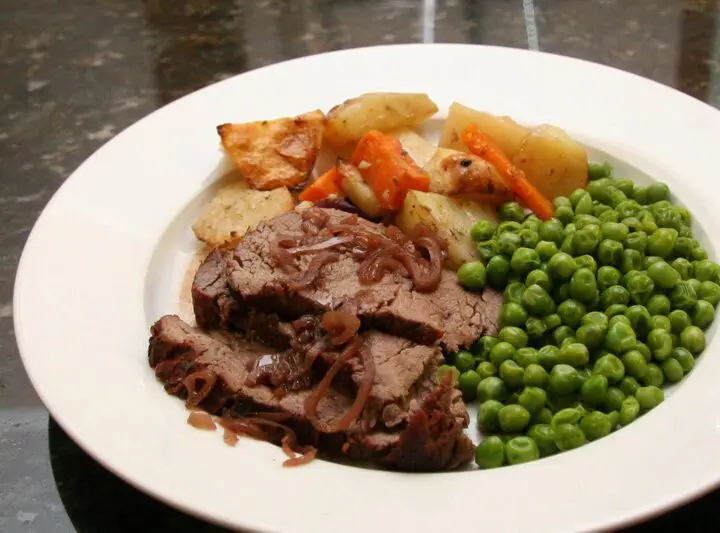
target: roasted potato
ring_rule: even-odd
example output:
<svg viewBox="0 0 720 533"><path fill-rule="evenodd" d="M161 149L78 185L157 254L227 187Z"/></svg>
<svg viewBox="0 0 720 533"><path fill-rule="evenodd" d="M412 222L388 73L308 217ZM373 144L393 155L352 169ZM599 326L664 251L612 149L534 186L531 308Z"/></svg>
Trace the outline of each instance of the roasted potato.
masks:
<svg viewBox="0 0 720 533"><path fill-rule="evenodd" d="M417 223L422 223L433 229L442 238L448 243L448 267L456 269L466 262L477 259L476 246L471 237L470 232L473 225L480 219L497 220L495 208L469 200L457 198L451 198L440 194L411 191L406 196L404 203L395 220L395 224L406 233L411 231Z"/></svg>
<svg viewBox="0 0 720 533"><path fill-rule="evenodd" d="M281 187L293 187L303 183L312 171L321 145L325 119L323 113L318 110L297 117L239 124L221 124L217 129L225 149L234 161L238 169L253 189L269 190Z"/></svg>
<svg viewBox="0 0 720 533"><path fill-rule="evenodd" d="M372 218L379 218L386 212L380 204L375 194L369 186L363 180L357 167L341 159L338 159L336 166L341 178L341 187L344 193L363 213Z"/></svg>
<svg viewBox="0 0 720 533"><path fill-rule="evenodd" d="M513 163L524 172L529 181L533 183L543 195L550 199L560 196L568 196L576 189L586 187L588 182L587 167L587 154L584 147L572 140L562 129L547 125L535 127L522 141L518 151L513 158Z"/></svg>
<svg viewBox="0 0 720 533"><path fill-rule="evenodd" d="M241 237L248 231L256 227L261 221L270 219L292 209L294 205L294 200L288 189L283 187L268 191L260 191L250 188L244 180L237 180L221 188L203 210L200 216L192 226L193 231L198 239L213 246L219 246Z"/></svg>
<svg viewBox="0 0 720 533"><path fill-rule="evenodd" d="M445 122L439 145L443 147L465 152L469 150L460 139L460 135L468 125L474 124L492 138L501 148L506 155L511 158L519 151L522 140L527 136L530 130L520 125L507 116L497 116L470 108L456 102L450 106L448 118Z"/></svg>
<svg viewBox="0 0 720 533"><path fill-rule="evenodd" d="M330 110L327 116L327 124L325 128L325 139L336 148L341 148L358 141L363 134L371 130L377 130L385 132L399 128L416 126L436 113L438 109L426 94L406 93L368 93L346 101Z"/></svg>
<svg viewBox="0 0 720 533"><path fill-rule="evenodd" d="M403 148L417 165L424 168L438 151L438 147L427 140L411 129L404 128L389 133L400 141Z"/></svg>

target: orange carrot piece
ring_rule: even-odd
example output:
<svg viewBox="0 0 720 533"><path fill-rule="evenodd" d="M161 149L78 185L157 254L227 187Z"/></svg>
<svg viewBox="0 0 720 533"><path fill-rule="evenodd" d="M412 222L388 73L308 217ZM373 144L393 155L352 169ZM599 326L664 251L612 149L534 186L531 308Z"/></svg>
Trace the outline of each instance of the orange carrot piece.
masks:
<svg viewBox="0 0 720 533"><path fill-rule="evenodd" d="M318 202L334 194L338 195L341 194L341 177L336 167L333 167L319 177L312 183L308 187L303 190L299 197L300 201L305 201Z"/></svg>
<svg viewBox="0 0 720 533"><path fill-rule="evenodd" d="M552 203L527 179L523 171L516 167L502 151L500 147L486 134L478 129L474 124L470 124L463 132L461 136L463 143L467 145L472 153L484 159L498 170L507 180L517 198L521 201L539 217L544 220L551 219L554 215Z"/></svg>
<svg viewBox="0 0 720 533"><path fill-rule="evenodd" d="M429 190L430 180L428 176L403 149L399 140L393 136L375 130L365 133L359 141L352 158L352 162L359 170L364 180L374 192L383 207L392 210L400 209L408 190L417 190L425 192Z"/></svg>

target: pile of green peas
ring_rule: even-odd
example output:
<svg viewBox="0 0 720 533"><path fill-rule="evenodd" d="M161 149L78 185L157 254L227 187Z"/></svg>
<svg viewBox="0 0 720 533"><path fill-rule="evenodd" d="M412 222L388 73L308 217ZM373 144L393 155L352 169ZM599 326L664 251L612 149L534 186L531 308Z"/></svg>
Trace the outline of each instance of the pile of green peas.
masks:
<svg viewBox="0 0 720 533"><path fill-rule="evenodd" d="M589 186L554 200L555 217L544 222L512 201L501 206L499 225L482 219L471 229L480 260L467 263L458 270L458 281L470 291L488 286L504 292L498 336L482 336L467 350L451 354L441 372L452 371L466 401L479 401L477 423L484 437L474 455L481 469L518 464L582 446L627 425L664 400L663 384L678 382L691 371L706 342L704 332L713 321L720 296L720 266L709 260L707 252L693 237L690 212L670 201L669 186L660 182L641 187L628 179L614 178L609 163L589 164Z"/></svg>

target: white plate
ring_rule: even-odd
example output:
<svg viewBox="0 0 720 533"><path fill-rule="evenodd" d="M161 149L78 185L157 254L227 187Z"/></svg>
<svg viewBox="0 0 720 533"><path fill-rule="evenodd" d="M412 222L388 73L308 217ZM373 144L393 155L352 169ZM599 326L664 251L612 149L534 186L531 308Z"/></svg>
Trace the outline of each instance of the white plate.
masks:
<svg viewBox="0 0 720 533"><path fill-rule="evenodd" d="M14 311L16 336L29 376L48 409L73 439L108 468L141 489L181 509L228 526L270 531L364 533L368 531L455 531L481 528L486 531L575 531L614 526L645 517L698 495L720 482L720 350L715 337L692 373L665 403L630 426L581 449L529 464L495 470L413 475L356 468L320 461L295 469L281 468L282 452L268 444L243 439L235 449L223 445L221 436L191 429L181 402L165 393L146 364L148 326L163 313L177 311L182 272L194 250L188 227L222 162L215 126L223 122L256 120L327 108L357 94L380 90L428 92L443 111L454 100L533 124L546 122L558 125L590 146L613 155L633 174L665 180L694 214L714 258L720 241L717 170L720 112L671 89L627 73L573 59L509 49L460 45L408 45L337 52L286 62L229 79L174 102L127 129L87 160L64 184L41 215L24 249L15 288Z"/></svg>

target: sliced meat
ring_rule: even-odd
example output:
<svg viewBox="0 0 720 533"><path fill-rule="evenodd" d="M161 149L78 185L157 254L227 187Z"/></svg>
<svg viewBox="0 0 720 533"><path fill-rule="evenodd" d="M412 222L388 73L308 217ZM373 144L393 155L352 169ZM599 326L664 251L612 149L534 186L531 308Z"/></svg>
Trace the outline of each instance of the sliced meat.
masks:
<svg viewBox="0 0 720 533"><path fill-rule="evenodd" d="M462 432L468 421L468 415L458 390L440 388L432 379L442 359L438 349L416 345L406 340L371 331L363 334L364 348L370 350L376 365L376 374L371 393L371 399L360 420L353 424L342 438L346 445L341 448L350 456L368 458L400 470L425 471L453 468L468 461L471 456L472 444ZM245 383L250 370L258 358L272 352L272 348L247 341L241 337L217 332L209 334L188 325L176 316L168 315L156 322L151 329L149 361L157 376L169 393L184 397L188 394L184 385L189 376L204 375L211 389L198 405L212 413L218 413L231 404L244 411L280 411L290 416L295 427L303 430L298 434L318 437L304 412L304 402L313 389L289 392L281 397L276 396L273 390L263 385L250 387ZM350 407L354 398L352 391L331 388L320 402L317 411L319 421L326 426L340 418ZM363 370L358 366L349 368L353 381L360 382ZM386 412L393 414L384 424Z"/></svg>
<svg viewBox="0 0 720 533"><path fill-rule="evenodd" d="M302 215L295 211L280 216L247 233L231 254L225 256L227 285L243 307L252 308L268 313L277 313L286 319L293 319L307 313L319 314L353 302L357 307L357 313L366 328L374 328L424 344L439 342L442 347L451 351L468 346L481 334L495 334L502 297L494 291L487 290L480 294L466 292L459 286L455 273L444 270L439 287L433 292L425 293L415 290L411 280L398 272L388 273L377 283L363 285L357 275L358 261L351 251L341 252L337 261L324 265L313 287L295 291L286 274L275 265L270 250L270 244L277 236L302 235ZM347 213L331 209L323 209L332 223L340 223L348 217ZM383 227L359 218L357 223L372 231L381 232ZM299 257L297 265L301 271L305 270L313 258L309 255Z"/></svg>

